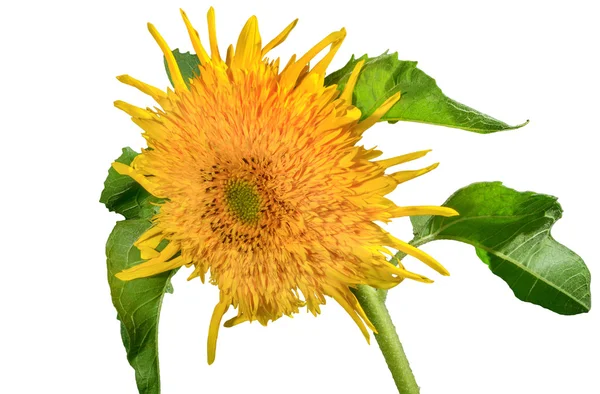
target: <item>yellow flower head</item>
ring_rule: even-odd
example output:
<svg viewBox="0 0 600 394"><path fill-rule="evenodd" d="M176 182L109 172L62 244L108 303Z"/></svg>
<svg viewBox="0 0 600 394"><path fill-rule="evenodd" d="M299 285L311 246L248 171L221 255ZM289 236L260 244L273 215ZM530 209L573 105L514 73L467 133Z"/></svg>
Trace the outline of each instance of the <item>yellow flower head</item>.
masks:
<svg viewBox="0 0 600 394"><path fill-rule="evenodd" d="M350 289L361 284L387 289L408 278L427 283L429 279L391 264L386 260L390 247L414 256L444 275L448 272L430 256L387 233L373 221L388 222L391 218L412 215L456 215L452 209L437 207L400 207L384 197L399 184L432 170L436 165L414 171L384 172L390 167L422 157L427 150L373 162L382 152L357 145L364 131L376 123L401 96L395 93L371 115L360 122L361 111L352 105L352 93L363 62L357 64L342 93L334 86L323 86L326 69L345 37L345 29L330 34L297 60L294 55L281 71L278 59L272 61L264 56L283 41L295 26L295 20L263 48L256 17L252 16L243 27L236 46L229 46L225 59L219 54L213 8L208 13L210 57L183 10L182 16L201 64L199 75L186 83L167 44L150 23L149 29L165 55L175 89L165 92L126 75L118 79L152 96L161 109L144 109L119 101L114 104L132 116L133 121L143 129L148 146L129 166L119 163L112 164L120 174L129 175L153 195L164 199L150 229L134 243L147 261L117 274L118 279L127 280L150 276L185 265L195 267L190 278L199 277L203 280L210 269L210 282L218 286L221 295L210 322L208 342L208 363L214 362L218 329L223 316L231 305L237 309L237 315L226 322L225 326L256 320L264 325L284 315L292 315L304 306L316 316L329 295L346 310L369 340L367 328L374 329ZM309 62L327 48L327 53L311 68ZM165 239L169 244L159 252L157 246Z"/></svg>

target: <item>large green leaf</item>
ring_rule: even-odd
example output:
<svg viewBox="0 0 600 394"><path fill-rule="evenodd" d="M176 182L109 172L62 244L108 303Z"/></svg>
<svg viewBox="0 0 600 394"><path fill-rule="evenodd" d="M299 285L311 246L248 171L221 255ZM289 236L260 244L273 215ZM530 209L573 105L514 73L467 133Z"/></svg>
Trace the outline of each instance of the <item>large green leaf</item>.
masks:
<svg viewBox="0 0 600 394"><path fill-rule="evenodd" d="M130 177L121 175L111 168L107 177L100 201L106 205L109 210L122 214L127 220L118 222L110 235L106 245L108 280L114 305L117 310L118 318L121 322L121 333L128 359L135 371L136 380L140 394L160 394L160 382L158 358L158 323L163 296L167 292L172 293L171 279L177 269L147 278L124 282L115 277L116 273L142 262L139 251L133 244L145 230L151 226L149 219L158 211L161 200L151 195ZM129 165L137 153L129 148L124 148L123 153L116 161ZM159 249L166 245L160 244Z"/></svg>
<svg viewBox="0 0 600 394"><path fill-rule="evenodd" d="M108 239L106 247L108 277L113 303L118 313L118 317L121 322L121 334L129 362L134 369L138 388L140 394L160 394L160 382L158 352L158 326L161 306L165 292L172 292L170 280L177 270L170 271L147 278L128 281L122 281L116 278L115 274L119 272L142 262L139 251L133 244L143 232L152 225L147 219L132 219L118 222Z"/></svg>
<svg viewBox="0 0 600 394"><path fill-rule="evenodd" d="M200 66L200 62L198 57L196 54L192 54L188 52L182 53L177 49L172 51L172 52L178 65L185 83L189 88L189 80L198 76L199 76L200 72L199 68ZM163 57L164 65L170 82L173 85L170 72L167 65L166 58Z"/></svg>
<svg viewBox="0 0 600 394"><path fill-rule="evenodd" d="M523 127L527 122L516 126L512 126L455 101L445 96L437 85L435 80L416 67L418 62L398 60L398 53L386 54L370 59L366 54L357 59L353 56L344 67L328 75L325 81L326 85L337 84L340 90L344 88L353 69L358 61L366 60L354 89L353 102L362 112L362 118L366 117L373 113L385 100L397 92L401 92L401 99L387 113L382 119L392 122L402 120L426 123L462 129L484 134Z"/></svg>
<svg viewBox="0 0 600 394"><path fill-rule="evenodd" d="M529 192L518 192L504 186L499 182L473 184L457 191L443 205L458 210L460 217L413 217L414 239L412 244L419 245L438 239L456 240L476 246L478 257L488 264L493 273L505 280L519 299L539 305L561 314L569 315L588 312L591 308L590 273L582 259L571 250L554 240L550 234L551 227L561 216L562 210L555 197Z"/></svg>
<svg viewBox="0 0 600 394"><path fill-rule="evenodd" d="M162 201L153 196L144 189L135 181L131 177L120 175L111 167L108 172L108 176L104 183L104 188L100 198L100 202L105 204L109 210L122 214L126 219L135 218L149 218L159 211L156 204ZM122 148L122 155L115 161L129 165L134 158L139 154L128 147Z"/></svg>

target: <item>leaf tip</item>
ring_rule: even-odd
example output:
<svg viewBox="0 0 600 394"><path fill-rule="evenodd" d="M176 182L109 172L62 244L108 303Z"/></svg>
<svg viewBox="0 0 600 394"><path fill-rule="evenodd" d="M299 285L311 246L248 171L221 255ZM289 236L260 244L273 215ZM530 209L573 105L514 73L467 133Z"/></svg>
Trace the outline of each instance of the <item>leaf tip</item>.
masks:
<svg viewBox="0 0 600 394"><path fill-rule="evenodd" d="M530 120L529 119L524 122L515 126L512 126L506 129L507 130L515 130L523 127L529 124Z"/></svg>

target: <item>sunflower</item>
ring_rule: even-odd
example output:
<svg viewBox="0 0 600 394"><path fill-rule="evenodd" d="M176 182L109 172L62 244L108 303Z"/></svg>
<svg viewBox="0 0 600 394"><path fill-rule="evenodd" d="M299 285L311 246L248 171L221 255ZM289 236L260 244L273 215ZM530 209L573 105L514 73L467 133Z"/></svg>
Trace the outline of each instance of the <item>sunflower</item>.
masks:
<svg viewBox="0 0 600 394"><path fill-rule="evenodd" d="M210 270L210 282L218 287L221 294L210 321L208 340L208 363L214 362L219 325L230 306L238 313L224 324L229 327L247 321L257 321L264 325L284 315L290 316L305 307L316 316L329 296L346 310L369 342L369 330L376 331L350 289L363 284L387 290L407 278L426 283L432 280L386 261L393 248L415 257L445 276L449 273L429 255L391 235L375 223L410 215L457 215L453 209L431 206L400 207L385 197L400 184L435 169L435 164L419 170L385 173L388 168L425 156L428 150L377 161L382 152L357 145L365 131L372 126L401 98L399 93L390 97L373 113L361 121L361 111L352 104L353 89L364 62L357 63L342 93L334 86L323 86L326 70L347 34L344 29L331 33L300 58L292 57L284 67L265 55L284 41L296 24L295 20L263 47L256 16L250 17L240 33L236 46L230 45L224 59L218 50L214 9L207 11L210 57L184 11L180 12L200 62L199 75L185 81L168 45L151 23L147 26L164 54L175 89L166 92L126 75L117 78L151 96L161 107L143 109L118 100L114 103L141 127L148 146L129 166L116 162L111 165L120 174L130 176L153 195L162 199L159 212L152 219L153 224L135 243L145 262L116 274L121 281L147 277L185 265L194 269L189 279L198 277L203 281ZM321 59L311 68L308 62L327 49Z"/></svg>

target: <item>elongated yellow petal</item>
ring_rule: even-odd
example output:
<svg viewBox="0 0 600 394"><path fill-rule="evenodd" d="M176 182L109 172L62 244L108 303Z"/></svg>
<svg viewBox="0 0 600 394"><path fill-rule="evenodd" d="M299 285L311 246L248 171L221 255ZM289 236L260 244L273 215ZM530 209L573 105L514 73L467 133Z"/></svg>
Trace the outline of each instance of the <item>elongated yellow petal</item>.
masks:
<svg viewBox="0 0 600 394"><path fill-rule="evenodd" d="M387 159L375 161L375 163L386 169L396 165L402 164L408 162L415 160L424 156L432 150L424 150L420 151L411 153Z"/></svg>
<svg viewBox="0 0 600 394"><path fill-rule="evenodd" d="M207 270L205 264L197 262L193 262L195 263L195 267L193 272L191 273L187 279L189 281L197 277L199 277L202 283L205 283L205 277Z"/></svg>
<svg viewBox="0 0 600 394"><path fill-rule="evenodd" d="M418 259L430 267L438 272L443 275L448 276L449 274L445 267L444 267L432 257L428 254L421 250L415 247L388 234L388 236L391 241L390 246L409 255Z"/></svg>
<svg viewBox="0 0 600 394"><path fill-rule="evenodd" d="M141 258L145 260L152 259L157 257L160 256L160 252L150 247L146 247L142 246L144 247L139 248Z"/></svg>
<svg viewBox="0 0 600 394"><path fill-rule="evenodd" d="M282 75L294 65L296 61L296 54L293 54L288 61L281 72L281 76Z"/></svg>
<svg viewBox="0 0 600 394"><path fill-rule="evenodd" d="M131 167L122 163L117 162L113 162L112 166L118 173L122 175L126 175L130 177L140 184L144 189L156 197L163 198L165 196L160 196L156 189L158 187L150 181L143 175L136 171Z"/></svg>
<svg viewBox="0 0 600 394"><path fill-rule="evenodd" d="M284 86L292 85L297 80L305 66L319 53L328 46L338 42L345 37L345 30L331 33L312 48L296 62L290 65L281 73L281 84Z"/></svg>
<svg viewBox="0 0 600 394"><path fill-rule="evenodd" d="M448 217L456 216L460 214L452 208L436 206L404 206L402 207L397 207L391 210L391 214L395 217L413 216L426 215L432 215Z"/></svg>
<svg viewBox="0 0 600 394"><path fill-rule="evenodd" d="M424 283L433 283L433 280L432 280L427 277L407 270L403 268L397 267L393 267L392 271L393 270L395 274L397 274L400 278L409 279Z"/></svg>
<svg viewBox="0 0 600 394"><path fill-rule="evenodd" d="M228 309L230 305L230 300L224 299L219 302L214 309L212 317L210 322L209 329L207 348L207 357L209 365L213 363L215 359L216 355L216 348L219 329L220 323L224 314L225 314Z"/></svg>
<svg viewBox="0 0 600 394"><path fill-rule="evenodd" d="M150 23L148 23L148 28L150 32L156 41L163 53L167 62L172 81L176 91L183 91L187 90L186 84L182 76L181 72L173 54L163 37L159 33L154 26Z"/></svg>
<svg viewBox="0 0 600 394"><path fill-rule="evenodd" d="M211 57L214 62L219 63L223 63L219 52L217 38L216 33L216 29L215 12L213 7L210 8L207 14L208 27L209 33L209 37L211 52Z"/></svg>
<svg viewBox="0 0 600 394"><path fill-rule="evenodd" d="M298 18L291 23L278 35L272 40L262 49L261 56L263 57L271 50L281 44L285 40L296 25L298 21Z"/></svg>
<svg viewBox="0 0 600 394"><path fill-rule="evenodd" d="M345 100L347 104L352 104L352 97L354 88L361 70L363 66L365 61L362 60L357 63L352 72L348 80L340 97L341 99Z"/></svg>
<svg viewBox="0 0 600 394"><path fill-rule="evenodd" d="M151 227L142 234L134 244L136 247L142 243L154 237L159 234L161 234L163 230L158 226L154 226L152 227Z"/></svg>
<svg viewBox="0 0 600 394"><path fill-rule="evenodd" d="M185 12L180 8L181 15L183 19L185 24L191 41L192 41L192 45L199 59L201 64L210 64L211 60L201 42L200 37L196 29L194 29L187 16Z"/></svg>
<svg viewBox="0 0 600 394"><path fill-rule="evenodd" d="M256 16L251 16L244 26L239 36L235 50L235 55L233 65L242 68L247 67L258 59L261 53L262 43L258 27L258 22Z"/></svg>
<svg viewBox="0 0 600 394"><path fill-rule="evenodd" d="M353 129L353 132L358 135L360 135L369 128L379 121L400 98L401 92L397 92L386 100L376 111L364 120L356 125Z"/></svg>
<svg viewBox="0 0 600 394"><path fill-rule="evenodd" d="M338 39L332 44L330 51L312 68L311 73L320 75L324 78L327 68L333 59L333 58L341 46L346 35L346 31L343 27L340 31L340 35Z"/></svg>
<svg viewBox="0 0 600 394"><path fill-rule="evenodd" d="M231 67L234 59L235 58L234 51L234 47L231 43L229 46L227 50L226 57L226 63L228 67Z"/></svg>
<svg viewBox="0 0 600 394"><path fill-rule="evenodd" d="M433 170L438 167L439 163L435 163L431 165L422 169L416 170L400 171L389 175L399 184L420 176L425 174Z"/></svg>
<svg viewBox="0 0 600 394"><path fill-rule="evenodd" d="M116 78L121 82L134 87L146 94L150 96L157 101L163 100L167 98L167 94L160 89L145 83L134 78L128 75L121 75Z"/></svg>
<svg viewBox="0 0 600 394"><path fill-rule="evenodd" d="M136 106L130 104L120 100L114 101L114 106L119 109L125 112L131 116L143 119L153 119L153 115L149 111Z"/></svg>
<svg viewBox="0 0 600 394"><path fill-rule="evenodd" d="M248 321L248 319L246 315L242 314L230 319L224 323L224 327L232 327L242 323Z"/></svg>
<svg viewBox="0 0 600 394"><path fill-rule="evenodd" d="M160 252L156 249L160 243L163 239L163 234L157 234L157 235L146 240L142 242L137 242L133 244L139 249L141 254L141 258L146 260L154 258L160 256Z"/></svg>
<svg viewBox="0 0 600 394"><path fill-rule="evenodd" d="M341 40L345 37L346 33L344 28L339 31L331 33L308 51L296 62L303 67L305 65L319 53L328 46Z"/></svg>
<svg viewBox="0 0 600 394"><path fill-rule="evenodd" d="M189 261L180 256L171 260L157 263L153 262L161 257L153 259L135 266L129 269L120 272L115 275L119 280L125 281L152 276L180 267L188 263Z"/></svg>
<svg viewBox="0 0 600 394"><path fill-rule="evenodd" d="M370 343L370 336L364 321L360 317L356 312L355 307L353 307L340 291L330 286L325 287L326 292L340 304L360 329L367 342ZM374 328L369 320L367 319L369 325Z"/></svg>

